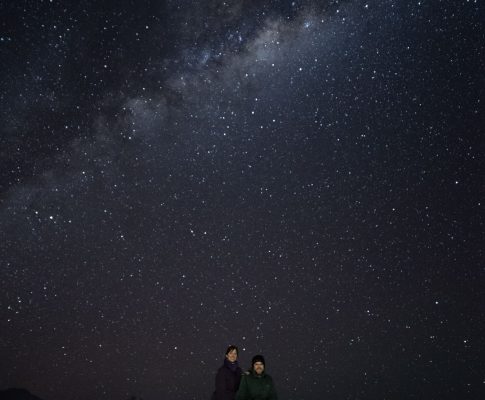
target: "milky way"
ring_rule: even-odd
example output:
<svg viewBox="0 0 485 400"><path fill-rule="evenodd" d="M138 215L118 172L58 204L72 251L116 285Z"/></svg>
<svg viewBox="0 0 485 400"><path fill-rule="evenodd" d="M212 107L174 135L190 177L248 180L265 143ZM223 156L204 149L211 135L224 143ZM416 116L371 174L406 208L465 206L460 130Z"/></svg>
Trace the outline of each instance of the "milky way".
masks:
<svg viewBox="0 0 485 400"><path fill-rule="evenodd" d="M215 373L229 344L239 345L241 366L248 369L252 355L262 353L281 399L480 399L485 391L485 269L483 261L483 176L485 12L481 1L301 1L289 2L211 1L182 1L12 2L1 6L0 156L0 388L22 387L47 400L116 399L209 399L213 391Z"/></svg>

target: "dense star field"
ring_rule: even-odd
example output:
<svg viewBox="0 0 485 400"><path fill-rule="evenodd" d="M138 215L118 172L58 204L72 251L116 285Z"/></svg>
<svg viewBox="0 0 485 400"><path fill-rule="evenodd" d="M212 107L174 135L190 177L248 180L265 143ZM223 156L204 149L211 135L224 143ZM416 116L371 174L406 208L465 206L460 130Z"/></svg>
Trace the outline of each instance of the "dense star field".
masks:
<svg viewBox="0 0 485 400"><path fill-rule="evenodd" d="M280 400L403 399L482 399L485 392L485 308L483 140L485 124L485 4L480 0L259 1L38 1L1 1L0 10L0 389L23 387L46 400L121 399L209 399L228 344L240 346L239 363L246 370L254 353L264 353L267 372L273 377Z"/></svg>

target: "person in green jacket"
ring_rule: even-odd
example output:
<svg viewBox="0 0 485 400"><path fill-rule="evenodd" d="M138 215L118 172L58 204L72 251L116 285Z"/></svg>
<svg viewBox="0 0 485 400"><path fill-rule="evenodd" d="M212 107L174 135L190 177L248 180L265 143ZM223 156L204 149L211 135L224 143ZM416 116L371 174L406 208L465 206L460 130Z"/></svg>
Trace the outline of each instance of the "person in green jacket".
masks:
<svg viewBox="0 0 485 400"><path fill-rule="evenodd" d="M252 368L242 376L239 389L236 395L236 400L277 400L277 396L273 381L271 376L265 373L265 361L263 355L255 355L252 360Z"/></svg>

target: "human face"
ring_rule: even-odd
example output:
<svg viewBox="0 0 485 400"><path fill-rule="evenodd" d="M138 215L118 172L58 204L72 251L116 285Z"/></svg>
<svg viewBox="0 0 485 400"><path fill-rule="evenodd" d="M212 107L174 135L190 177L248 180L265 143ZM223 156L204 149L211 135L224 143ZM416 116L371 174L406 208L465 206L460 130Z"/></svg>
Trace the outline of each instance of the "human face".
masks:
<svg viewBox="0 0 485 400"><path fill-rule="evenodd" d="M234 349L232 350L226 354L226 357L230 363L235 362L237 359L237 351Z"/></svg>
<svg viewBox="0 0 485 400"><path fill-rule="evenodd" d="M260 362L256 362L255 364L254 362L253 368L256 373L256 374L261 375L264 371L264 364Z"/></svg>

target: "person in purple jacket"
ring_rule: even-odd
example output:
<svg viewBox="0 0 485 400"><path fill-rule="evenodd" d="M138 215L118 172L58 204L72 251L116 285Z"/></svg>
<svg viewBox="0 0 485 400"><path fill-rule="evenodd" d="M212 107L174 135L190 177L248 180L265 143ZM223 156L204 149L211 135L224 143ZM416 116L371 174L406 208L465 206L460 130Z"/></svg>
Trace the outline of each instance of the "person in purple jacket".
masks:
<svg viewBox="0 0 485 400"><path fill-rule="evenodd" d="M238 354L238 347L232 345L227 348L223 365L218 369L215 381L215 390L212 397L212 400L234 400L240 384L242 373L242 371L237 362Z"/></svg>

